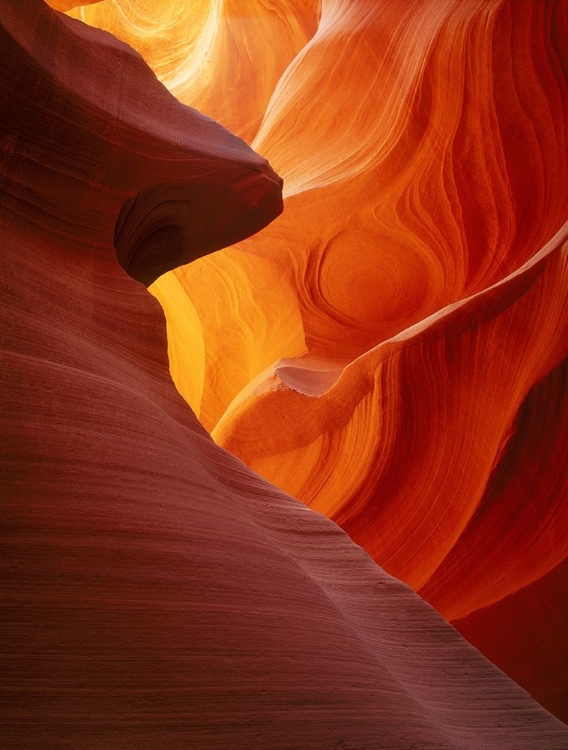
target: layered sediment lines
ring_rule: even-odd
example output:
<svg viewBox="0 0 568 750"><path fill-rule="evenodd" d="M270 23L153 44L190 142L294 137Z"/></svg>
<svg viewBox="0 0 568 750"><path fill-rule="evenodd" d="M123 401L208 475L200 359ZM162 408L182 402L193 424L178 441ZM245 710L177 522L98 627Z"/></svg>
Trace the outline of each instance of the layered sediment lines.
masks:
<svg viewBox="0 0 568 750"><path fill-rule="evenodd" d="M317 31L320 0L190 0L164 0L124 2L120 0L104 0L92 6L77 8L70 15L91 25L107 30L137 49L163 82L180 101L190 104L250 142L256 134L274 90L286 68Z"/></svg>
<svg viewBox="0 0 568 750"><path fill-rule="evenodd" d="M566 278L567 164L567 3L520 0L434 0L378 2L330 0L321 4L316 26L278 80L252 143L285 179L286 212L258 236L164 276L150 288L166 310L171 371L178 388L216 440L273 483L335 520L389 572L407 582L525 687L566 719L567 669L553 667L568 660L561 586L555 583L568 555L565 417L567 334ZM276 70L275 58L290 60L275 41L262 54L269 70ZM239 96L227 88L216 115L230 114ZM519 622L517 601L526 599L540 615ZM245 57L246 43L233 38L233 60ZM313 13L304 7L305 27L312 29ZM284 9L291 25L300 6ZM225 6L223 24L231 23L231 5ZM526 646L520 661L514 638ZM191 85L183 99L192 103Z"/></svg>
<svg viewBox="0 0 568 750"><path fill-rule="evenodd" d="M433 608L381 569L332 522L264 481L212 441L175 389L169 376L163 313L142 285L159 271L172 243L162 241L166 226L177 250L168 262L186 261L220 241L219 224L229 215L227 231L258 228L258 187L272 196L262 215L265 222L277 215L280 184L266 163L227 132L179 104L157 83L140 58L104 33L65 19L37 0L24 1L1 9L2 156L0 178L3 269L1 300L3 408L3 572L0 639L3 667L0 707L2 745L11 748L216 748L369 747L562 749L568 744L568 730L463 639ZM219 214L209 231L191 211L186 191L213 178L232 209Z"/></svg>

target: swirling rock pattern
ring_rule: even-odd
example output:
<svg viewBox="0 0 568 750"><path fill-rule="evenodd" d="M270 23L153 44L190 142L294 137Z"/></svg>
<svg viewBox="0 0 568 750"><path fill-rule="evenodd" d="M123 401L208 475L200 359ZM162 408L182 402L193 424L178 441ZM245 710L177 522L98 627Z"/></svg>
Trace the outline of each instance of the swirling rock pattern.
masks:
<svg viewBox="0 0 568 750"><path fill-rule="evenodd" d="M316 14L310 5L240 3L243 13L271 16L282 37L265 48L261 58L272 76L281 60L288 64L275 83L260 125L240 130L285 179L286 212L257 237L159 279L150 289L166 311L171 371L179 389L217 441L275 484L336 521L388 571L407 582L541 702L567 719L568 657L562 587L556 582L568 556L565 417L567 334L566 295L567 147L567 3L524 0L427 0L382 2L326 0ZM230 58L238 68L247 57L246 38L233 34L222 58L207 55L208 81L222 80ZM218 119L233 124L235 107L246 109L257 124L262 100L245 101L227 86L213 108ZM305 38L291 63L287 33L301 14ZM201 44L216 45L203 31L183 65L194 71ZM185 79L184 102L202 102L202 84ZM519 620L517 602L527 600L542 615ZM221 28L235 27L234 6L223 6ZM125 21L118 33L138 45L134 28ZM105 4L80 13L103 19ZM525 646L523 659L512 645L513 632ZM157 62L156 71L177 91Z"/></svg>
<svg viewBox="0 0 568 750"><path fill-rule="evenodd" d="M141 285L121 269L112 242L132 248L176 219L182 233L194 224L186 218L188 190L196 201L195 184L209 165L218 189L233 196L226 231L232 232L239 213L243 233L258 185L280 186L267 165L240 141L170 98L138 57L106 34L67 20L36 0L1 7L1 127L2 321L3 435L3 560L0 643L3 665L0 708L2 746L12 748L228 748L357 747L524 748L565 748L568 730L466 642L428 604L383 571L332 522L276 489L213 443L174 388L167 369L165 326L159 306ZM124 256L139 260L123 264L138 278L157 268L155 251ZM223 228L200 231L201 248L217 244Z"/></svg>
<svg viewBox="0 0 568 750"><path fill-rule="evenodd" d="M65 19L37 0L24 0L0 8L1 112L2 337L3 419L3 561L0 642L3 666L0 707L2 746L9 748L255 748L403 747L551 749L567 747L568 730L490 663L410 589L384 572L332 522L271 486L213 443L172 385L167 366L165 328L161 311L144 287L120 269L113 244L115 222L128 247L148 235L142 205L151 225L162 228L164 198L185 201L188 188L209 164L221 190L233 190L244 171L275 181L267 164L229 134L171 99L136 55L104 33ZM246 222L251 198L246 187L239 210ZM144 251L135 272L157 267Z"/></svg>
<svg viewBox="0 0 568 750"><path fill-rule="evenodd" d="M158 76L180 101L189 103L248 141L254 137L258 130L273 92L285 70L316 32L320 10L320 0L168 0L105 0L93 6L77 8L71 15L91 25L107 30L139 50Z"/></svg>

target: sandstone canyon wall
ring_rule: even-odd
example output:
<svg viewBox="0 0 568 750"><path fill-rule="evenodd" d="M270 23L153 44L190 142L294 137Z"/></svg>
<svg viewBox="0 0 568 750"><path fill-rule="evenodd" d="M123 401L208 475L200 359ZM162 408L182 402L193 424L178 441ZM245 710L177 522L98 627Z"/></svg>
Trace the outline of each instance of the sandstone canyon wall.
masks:
<svg viewBox="0 0 568 750"><path fill-rule="evenodd" d="M566 279L565 81L561 75L563 3L443 2L294 2L98 3L70 14L109 29L124 41L32 0L20 0L1 7L0 219L2 230L3 547L0 732L6 748L436 748L567 748L568 730L459 635L444 617L551 710L562 713L566 570L565 413ZM175 95L229 127L261 153L173 97L126 42L138 48ZM200 257L249 236L276 218L266 229L235 247ZM266 59L251 88L245 82Z"/></svg>
<svg viewBox="0 0 568 750"><path fill-rule="evenodd" d="M163 4L137 18L108 1L74 13L90 23L102 25L145 51L160 78L185 102L199 106L253 144L284 178L285 213L259 236L158 279L151 289L166 311L171 371L178 388L216 440L269 480L336 521L389 572L407 582L536 698L568 721L568 643L564 575L568 549L566 359L568 335L566 258L567 184L567 3L542 0L416 0L293 2L216 2L201 4L202 19L214 17L216 26L194 23L195 37L183 36L184 20L198 18L195 4L179 2L176 16ZM159 45L166 35L174 41L168 56ZM259 51L259 37L271 42Z"/></svg>

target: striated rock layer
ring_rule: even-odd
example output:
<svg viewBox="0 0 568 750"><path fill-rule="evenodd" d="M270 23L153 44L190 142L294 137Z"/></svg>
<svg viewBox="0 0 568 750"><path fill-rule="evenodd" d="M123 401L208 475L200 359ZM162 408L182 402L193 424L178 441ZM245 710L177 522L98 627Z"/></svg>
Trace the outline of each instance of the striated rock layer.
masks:
<svg viewBox="0 0 568 750"><path fill-rule="evenodd" d="M160 269L170 243L147 243L147 219L161 235L172 201L172 232L183 251L194 226L180 206L188 188L207 175L214 175L219 189L237 203L240 228L257 212L240 180L245 173L274 196L275 177L266 164L232 136L169 98L137 56L105 34L66 20L37 0L24 0L1 9L2 114L1 209L3 270L1 303L5 452L2 460L4 561L0 637L3 666L0 707L2 746L12 748L277 748L378 747L560 749L568 745L568 730L461 638L428 604L386 573L334 523L277 490L212 442L172 385L167 367L165 328L157 302L119 266L113 247L115 221L129 269L145 279ZM205 228L192 252L202 252L213 239Z"/></svg>
<svg viewBox="0 0 568 750"><path fill-rule="evenodd" d="M233 110L244 110L257 123L262 99L242 99L237 89L212 87L210 109L220 120L237 127L285 178L286 213L257 237L160 278L151 288L167 314L170 365L177 387L218 442L278 486L335 520L389 572L407 582L533 695L568 720L568 627L560 578L568 557L566 403L567 309L566 232L568 193L566 137L568 4L522 0L324 0L317 14L309 4L283 4L278 14L271 4L242 3L241 7L280 32L262 51L262 71L278 71L278 61L288 64L278 81L263 79L272 92L259 127L239 124ZM223 81L227 68L248 59L248 41L234 32L221 57L207 54L208 81ZM136 45L139 28L123 18L120 29L107 3L80 12L94 22L103 20ZM202 43L216 50L215 37L202 33L178 66L196 71ZM220 40L235 23L235 7L209 3L220 11ZM306 29L303 45L290 64L287 28ZM185 79L184 102L202 102L203 83ZM158 44L152 64L174 92L182 93L169 77ZM535 618L518 618L519 601L530 601Z"/></svg>
<svg viewBox="0 0 568 750"><path fill-rule="evenodd" d="M317 31L321 0L186 0L105 0L91 7L76 8L70 15L91 25L107 30L137 49L163 82L179 100L199 109L250 142L258 130L273 92L286 68Z"/></svg>

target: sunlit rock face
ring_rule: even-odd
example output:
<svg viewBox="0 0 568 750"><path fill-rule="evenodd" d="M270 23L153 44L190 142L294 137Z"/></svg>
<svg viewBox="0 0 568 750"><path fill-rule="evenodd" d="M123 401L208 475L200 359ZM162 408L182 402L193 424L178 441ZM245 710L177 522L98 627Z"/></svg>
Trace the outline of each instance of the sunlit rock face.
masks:
<svg viewBox="0 0 568 750"><path fill-rule="evenodd" d="M280 181L265 161L227 131L174 100L137 55L109 35L62 16L37 0L0 5L0 205L2 273L0 298L3 404L3 564L0 637L0 745L9 748L172 750L192 748L337 748L344 747L561 750L568 745L568 730L463 639L428 603L387 574L333 522L266 482L213 442L176 390L168 371L165 322L158 304L144 288L163 267L188 260L258 228L279 214Z"/></svg>
<svg viewBox="0 0 568 750"><path fill-rule="evenodd" d="M71 15L92 25L106 29L139 50L158 76L178 98L212 117L248 141L254 137L263 119L271 96L284 71L315 33L318 27L320 0L176 0L105 0L92 7L78 8Z"/></svg>
<svg viewBox="0 0 568 750"><path fill-rule="evenodd" d="M100 0L45 0L52 8L62 11L67 11L77 7L78 6L85 6L94 3L102 1Z"/></svg>
<svg viewBox="0 0 568 750"><path fill-rule="evenodd" d="M167 314L170 366L176 385L214 439L272 482L336 521L388 571L411 585L486 654L548 707L568 719L565 568L568 549L565 361L568 337L566 250L568 209L566 127L567 3L521 0L322 1L269 3L249 1L152 3L107 1L72 14L113 32L140 50L163 82L183 101L201 109L250 142L285 179L285 214L258 236L160 278L151 288Z"/></svg>

